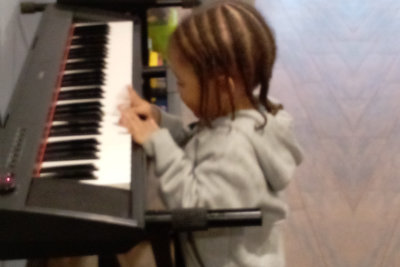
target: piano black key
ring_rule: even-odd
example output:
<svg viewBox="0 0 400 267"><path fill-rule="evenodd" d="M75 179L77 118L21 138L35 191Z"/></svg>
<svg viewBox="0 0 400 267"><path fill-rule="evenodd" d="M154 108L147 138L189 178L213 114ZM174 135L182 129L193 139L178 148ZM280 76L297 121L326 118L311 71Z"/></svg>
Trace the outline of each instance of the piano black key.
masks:
<svg viewBox="0 0 400 267"><path fill-rule="evenodd" d="M86 79L91 79L96 78L100 79L105 77L104 73L100 70L90 70L92 71L88 71L77 73L64 74L63 77L63 81L70 81Z"/></svg>
<svg viewBox="0 0 400 267"><path fill-rule="evenodd" d="M66 171L64 172L47 174L40 176L43 177L44 177L52 179L65 179L84 180L88 180L97 179L97 177L90 171Z"/></svg>
<svg viewBox="0 0 400 267"><path fill-rule="evenodd" d="M89 112L100 112L101 114L101 105L90 105L90 103L86 103L88 102L84 103L74 104L62 105L56 106L55 114L66 113L70 112L70 113Z"/></svg>
<svg viewBox="0 0 400 267"><path fill-rule="evenodd" d="M54 114L54 118L57 119L68 118L72 116L76 116L75 117L96 115L100 116L104 115L102 111L90 110L78 110L74 111L72 110L70 111L65 111L57 112ZM96 120L95 120L91 122L86 120L87 121L76 121L78 120L71 121L65 120L65 122L72 123L78 122L79 123L89 123L100 122Z"/></svg>
<svg viewBox="0 0 400 267"><path fill-rule="evenodd" d="M97 71L86 72L82 73L74 73L64 74L63 77L63 81L74 81L90 79L96 79L103 80L105 75L102 72L97 70Z"/></svg>
<svg viewBox="0 0 400 267"><path fill-rule="evenodd" d="M102 105L97 106L95 105L90 105L90 103L86 102L85 103L67 104L60 105L56 106L56 108L55 112L57 113L70 112L94 112L101 112Z"/></svg>
<svg viewBox="0 0 400 267"><path fill-rule="evenodd" d="M79 147L91 149L89 148L96 148L99 143L96 139L92 138L88 139L76 140L64 141L52 142L47 144L46 147L46 151L50 152L55 151L66 150L70 148L79 148Z"/></svg>
<svg viewBox="0 0 400 267"><path fill-rule="evenodd" d="M88 58L104 58L107 54L107 48L103 46L99 45L101 46L88 46L77 48L70 49L68 55L68 59Z"/></svg>
<svg viewBox="0 0 400 267"><path fill-rule="evenodd" d="M62 141L52 142L47 144L47 148L49 147L53 147L65 145L71 145L78 144L76 145L83 144L89 144L98 145L99 143L99 141L94 138L87 138L89 139L76 140Z"/></svg>
<svg viewBox="0 0 400 267"><path fill-rule="evenodd" d="M102 113L100 112L85 112L85 113L78 116L77 116L74 114L61 114L63 113L54 114L53 119L55 121L62 121L75 122L79 121L82 122L92 122L101 121L102 119Z"/></svg>
<svg viewBox="0 0 400 267"><path fill-rule="evenodd" d="M87 84L84 86L96 86L101 87L97 84L104 82L104 78L103 76L95 75L87 75L86 77L78 79L80 78L76 77L68 77L62 80L62 84L74 84L83 83ZM68 85L71 86L80 86L78 85ZM67 86L61 86L64 87L69 87Z"/></svg>
<svg viewBox="0 0 400 267"><path fill-rule="evenodd" d="M67 100L86 99L91 99L102 98L103 96L102 91L99 87L91 89L76 90L64 91L60 92L58 96L58 100Z"/></svg>
<svg viewBox="0 0 400 267"><path fill-rule="evenodd" d="M77 157L81 157L82 158L77 158L83 160L87 159L91 160L93 156L94 158L98 152L98 151L91 149L86 149L81 151L73 150L57 151L47 152L45 153L44 158L48 161L61 161L70 160L69 158L74 155ZM56 160L51 160L55 158L59 158ZM73 160L77 160L75 159L70 159Z"/></svg>
<svg viewBox="0 0 400 267"><path fill-rule="evenodd" d="M68 122L66 123L65 123L57 125L53 125L51 129L57 130L58 129L68 129L83 128L87 127L94 128L98 128L100 127L100 123L98 122Z"/></svg>
<svg viewBox="0 0 400 267"><path fill-rule="evenodd" d="M62 87L77 86L86 86L90 85L99 86L104 85L104 78L100 77L95 77L97 78L91 78L79 80L68 80L64 81L64 79L61 84Z"/></svg>
<svg viewBox="0 0 400 267"><path fill-rule="evenodd" d="M93 69L97 68L100 69L104 69L105 65L106 65L104 59L100 58L95 58L91 59L81 60L75 62L71 62L66 64L65 70L70 70L89 69Z"/></svg>
<svg viewBox="0 0 400 267"><path fill-rule="evenodd" d="M82 145L68 145L53 147L46 147L46 153L51 153L67 151L83 151L98 152L99 150L97 146L97 145L88 144L84 144Z"/></svg>
<svg viewBox="0 0 400 267"><path fill-rule="evenodd" d="M108 34L109 30L109 29L108 25L104 24L101 24L97 25L93 25L77 26L74 28L74 32L73 35L76 36L85 35L83 36L92 35L104 35Z"/></svg>
<svg viewBox="0 0 400 267"><path fill-rule="evenodd" d="M81 106L76 106L76 108L70 108L66 107L58 108L56 107L55 113L56 115L69 114L83 114L92 112L97 112L101 114L102 114L102 112L101 107L91 106L87 106L83 105Z"/></svg>
<svg viewBox="0 0 400 267"><path fill-rule="evenodd" d="M98 145L98 143L95 139L96 143L90 142L90 140L88 139L78 139L80 140L61 141L55 142L51 142L46 145L46 151L52 152L53 151L58 151L71 149L78 148L97 149Z"/></svg>
<svg viewBox="0 0 400 267"><path fill-rule="evenodd" d="M95 152L87 151L82 151L78 153L75 151L67 151L63 152L49 152L44 154L43 160L44 162L49 161L59 161L78 160L93 159L97 159L96 153Z"/></svg>
<svg viewBox="0 0 400 267"><path fill-rule="evenodd" d="M92 164L82 164L80 165L71 165L67 166L51 167L42 168L40 171L40 173L57 173L71 171L93 171L97 170L97 167Z"/></svg>
<svg viewBox="0 0 400 267"><path fill-rule="evenodd" d="M106 51L100 51L86 52L84 53L80 51L78 51L73 53L72 53L68 55L68 59L100 59L106 57Z"/></svg>
<svg viewBox="0 0 400 267"><path fill-rule="evenodd" d="M76 112L63 112L57 113L53 116L54 120L58 122L71 123L79 122L80 123L91 123L100 122L103 115L103 112L89 111L82 111ZM92 120L88 120L88 118L92 118L90 117L94 118ZM76 127L78 126L73 126Z"/></svg>
<svg viewBox="0 0 400 267"><path fill-rule="evenodd" d="M102 106L101 102L99 101L92 101L90 102L75 103L67 104L61 104L56 106L56 113L57 111L80 110L85 110L93 108L97 108L99 111Z"/></svg>
<svg viewBox="0 0 400 267"><path fill-rule="evenodd" d="M102 44L104 45L108 43L108 37L105 35L90 35L86 36L82 35L81 36L77 36L77 37L72 39L71 41L71 45L83 45L98 44Z"/></svg>
<svg viewBox="0 0 400 267"><path fill-rule="evenodd" d="M53 127L50 131L49 136L52 137L59 136L63 136L90 135L95 135L100 134L99 128L97 127L63 127L55 128Z"/></svg>

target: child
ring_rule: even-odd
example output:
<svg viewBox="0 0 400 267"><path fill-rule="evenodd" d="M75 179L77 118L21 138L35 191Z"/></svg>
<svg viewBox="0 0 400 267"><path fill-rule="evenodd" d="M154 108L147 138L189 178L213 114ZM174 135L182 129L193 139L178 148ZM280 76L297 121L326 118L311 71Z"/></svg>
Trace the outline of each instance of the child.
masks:
<svg viewBox="0 0 400 267"><path fill-rule="evenodd" d="M291 118L281 107L267 99L268 89L276 52L273 35L259 13L252 6L236 1L227 1L199 11L182 22L171 37L169 48L170 65L178 80L178 89L182 99L198 118L199 122L192 131L185 131L180 120L161 111L144 100L131 90L131 102L129 107L121 108L121 124L129 130L135 142L142 145L146 153L155 162L155 171L160 180L161 193L169 208L204 207L208 209L220 209L260 207L263 212L263 227L226 228L194 233L194 244L184 239L183 250L187 266L224 267L282 267L284 263L280 238L276 223L285 217L287 207L279 194L288 184L296 167L301 162L301 152L292 133ZM259 85L260 91L256 98L255 90ZM203 264L196 257L197 251Z"/></svg>

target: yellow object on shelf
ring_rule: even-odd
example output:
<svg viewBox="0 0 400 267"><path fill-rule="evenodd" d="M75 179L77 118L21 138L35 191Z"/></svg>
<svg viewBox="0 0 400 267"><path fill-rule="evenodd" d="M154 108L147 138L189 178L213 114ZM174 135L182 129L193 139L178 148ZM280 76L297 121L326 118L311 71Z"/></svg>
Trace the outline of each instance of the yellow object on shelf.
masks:
<svg viewBox="0 0 400 267"><path fill-rule="evenodd" d="M149 60L149 66L153 67L163 65L162 58L160 54L154 51L150 51ZM150 81L150 87L153 88L157 88L162 86L163 84L161 80L160 82L160 78L151 78Z"/></svg>
<svg viewBox="0 0 400 267"><path fill-rule="evenodd" d="M154 51L150 51L149 60L149 66L153 66L151 67L158 66L159 64L159 55L158 53Z"/></svg>

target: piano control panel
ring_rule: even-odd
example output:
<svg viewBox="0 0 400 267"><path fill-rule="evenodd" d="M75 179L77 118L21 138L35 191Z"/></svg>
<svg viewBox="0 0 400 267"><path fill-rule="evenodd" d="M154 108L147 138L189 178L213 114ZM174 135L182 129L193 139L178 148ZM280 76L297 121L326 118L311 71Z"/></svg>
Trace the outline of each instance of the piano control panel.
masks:
<svg viewBox="0 0 400 267"><path fill-rule="evenodd" d="M5 169L0 174L0 195L8 194L12 192L16 189L16 181L14 173L16 166L19 161L24 148L26 133L26 128L21 127L17 128L17 129L12 142L10 151L8 154L5 165Z"/></svg>
<svg viewBox="0 0 400 267"><path fill-rule="evenodd" d="M16 132L14 136L14 140L13 140L10 153L8 155L6 163L6 168L9 172L13 171L22 153L24 147L24 143L26 135L26 128L19 127Z"/></svg>

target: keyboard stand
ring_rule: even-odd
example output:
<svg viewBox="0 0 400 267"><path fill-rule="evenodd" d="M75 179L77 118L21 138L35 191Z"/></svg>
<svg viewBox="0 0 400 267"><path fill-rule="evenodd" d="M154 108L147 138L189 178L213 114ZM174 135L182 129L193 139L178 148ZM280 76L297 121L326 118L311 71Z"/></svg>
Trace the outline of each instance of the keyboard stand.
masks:
<svg viewBox="0 0 400 267"><path fill-rule="evenodd" d="M146 232L151 243L157 267L186 267L181 252L178 234L184 232L203 231L211 228L230 227L257 226L262 226L262 214L260 209L241 209L219 210L209 210L198 208L194 209L186 209L167 211L148 211L145 216L146 226ZM174 251L175 265L171 255L171 241L173 241L175 249Z"/></svg>

